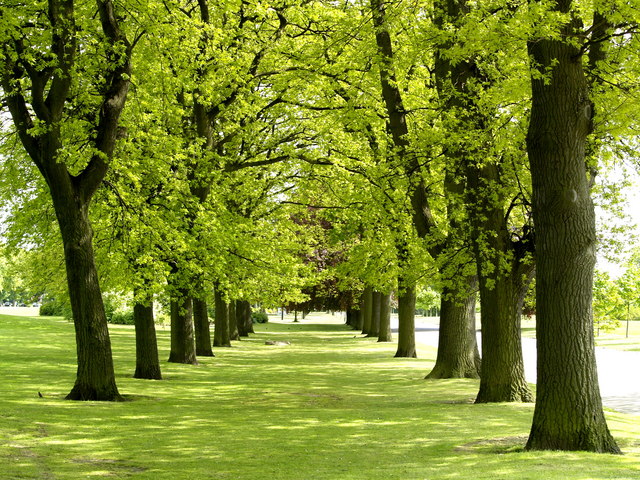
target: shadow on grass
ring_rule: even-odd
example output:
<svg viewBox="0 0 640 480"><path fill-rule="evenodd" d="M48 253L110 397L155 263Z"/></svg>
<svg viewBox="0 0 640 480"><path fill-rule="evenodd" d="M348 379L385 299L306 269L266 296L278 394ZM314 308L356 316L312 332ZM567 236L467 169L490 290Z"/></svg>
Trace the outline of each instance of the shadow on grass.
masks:
<svg viewBox="0 0 640 480"><path fill-rule="evenodd" d="M198 366L162 363L164 381L146 381L130 378L135 362L133 328L120 326L111 327L115 363L120 391L131 401L117 404L98 402L69 402L62 399L75 378L73 325L39 319L18 321L0 317L0 336L4 347L0 352L4 383L0 387L4 407L0 415L0 434L8 441L0 449L0 460L6 478L40 478L73 479L89 477L110 477L163 480L176 479L297 480L302 478L354 480L463 479L473 472L473 479L515 478L544 479L631 478L638 473L638 447L622 459L587 454L529 453L521 451L531 422L532 405L472 405L478 384L475 380L422 381L425 372L432 366L435 349L427 359L394 359L395 346L357 337L345 325L309 323L272 323L256 326L257 333L227 349L216 349L216 358L203 358ZM622 422L629 417L611 415L629 443L638 437L637 425ZM169 331L158 331L161 360L168 357ZM263 344L276 336L292 342L282 348Z"/></svg>

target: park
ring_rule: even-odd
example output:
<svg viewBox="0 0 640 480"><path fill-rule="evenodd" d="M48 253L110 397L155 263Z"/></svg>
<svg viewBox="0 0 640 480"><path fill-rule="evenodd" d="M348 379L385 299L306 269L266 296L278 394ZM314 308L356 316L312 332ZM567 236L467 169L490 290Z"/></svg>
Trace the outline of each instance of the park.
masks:
<svg viewBox="0 0 640 480"><path fill-rule="evenodd" d="M281 479L454 479L458 478L497 479L635 479L640 475L640 417L607 410L607 420L624 456L573 452L524 452L534 404L473 404L479 381L469 379L423 380L435 360L435 348L418 344L419 359L393 358L394 346L355 334L339 315L312 313L304 321L294 324L292 314L256 326L256 333L226 349L216 349L216 357L203 359L197 367L162 362L163 381L133 380L134 342L133 326L111 325L116 374L126 402L70 402L63 400L74 375L72 323L58 317L0 317L3 412L0 417L2 477L9 479L79 478L190 479L231 478L240 480ZM158 339L162 358L169 356L168 327L158 326ZM291 343L287 346L268 346L266 340L281 339ZM633 338L640 341L640 324Z"/></svg>
<svg viewBox="0 0 640 480"><path fill-rule="evenodd" d="M3 442L0 465L8 478L419 478L638 478L638 326L640 319L640 232L637 226L640 176L640 8L628 0L224 0L2 0L0 10L0 349L5 409L0 413Z"/></svg>

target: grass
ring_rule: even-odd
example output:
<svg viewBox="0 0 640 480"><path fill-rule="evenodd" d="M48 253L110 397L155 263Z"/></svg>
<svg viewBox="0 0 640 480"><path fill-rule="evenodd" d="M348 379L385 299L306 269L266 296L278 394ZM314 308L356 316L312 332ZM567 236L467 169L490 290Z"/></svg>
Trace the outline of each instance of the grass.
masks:
<svg viewBox="0 0 640 480"><path fill-rule="evenodd" d="M423 381L424 376L434 363L435 349L422 346L419 359L394 359L395 346L363 338L346 329L338 318L310 316L302 324L272 323L256 326L257 333L195 366L162 363L164 381L144 381L131 378L135 361L133 328L124 326L111 326L115 365L119 388L131 401L122 403L70 402L62 400L73 384L75 353L73 325L59 318L0 316L0 399L0 477L4 479L77 479L82 478L284 480L369 480L468 479L640 479L640 417L607 412L609 426L626 455L618 456L583 453L524 452L522 448L528 434L533 410L533 404L472 405L478 383L470 380ZM169 331L158 329L161 359L168 358ZM290 346L266 346L267 339L289 340Z"/></svg>

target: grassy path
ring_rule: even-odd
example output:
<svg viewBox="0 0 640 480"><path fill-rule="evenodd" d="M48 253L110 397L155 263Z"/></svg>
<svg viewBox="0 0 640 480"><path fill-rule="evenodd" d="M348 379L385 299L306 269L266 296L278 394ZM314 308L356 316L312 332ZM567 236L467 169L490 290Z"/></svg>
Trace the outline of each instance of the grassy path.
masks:
<svg viewBox="0 0 640 480"><path fill-rule="evenodd" d="M336 318L311 316L301 324L273 323L257 326L258 333L228 349L217 349L215 358L202 359L198 367L162 363L165 381L142 381L131 378L135 360L133 328L115 325L111 329L119 388L131 401L119 404L66 402L63 398L73 384L75 353L72 324L60 319L0 316L0 479L63 479L98 478L167 479L298 480L529 479L640 479L640 417L609 413L610 426L626 455L616 456L579 453L528 453L521 451L531 422L532 405L472 405L478 384L470 379L427 382L422 379L433 363L435 350L424 346L421 359L394 359L395 346L357 337ZM168 358L169 331L159 328L160 358ZM265 340L288 340L289 346L265 346Z"/></svg>

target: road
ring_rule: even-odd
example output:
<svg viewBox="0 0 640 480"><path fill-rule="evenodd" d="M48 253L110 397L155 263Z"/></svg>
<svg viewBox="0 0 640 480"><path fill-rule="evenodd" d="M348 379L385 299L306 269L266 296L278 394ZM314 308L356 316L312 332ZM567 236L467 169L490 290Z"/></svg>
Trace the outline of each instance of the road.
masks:
<svg viewBox="0 0 640 480"><path fill-rule="evenodd" d="M640 377L638 373L640 369L640 352L632 351L620 351L608 348L596 347L596 359L598 367L598 374L601 394L604 406L620 412L636 415L640 415ZM416 318L416 342L434 347L438 346L438 327L437 320ZM523 338L523 354L525 365L525 376L528 382L536 384L536 339ZM392 318L392 329L397 332L397 319ZM480 346L481 336L478 332L478 341Z"/></svg>

